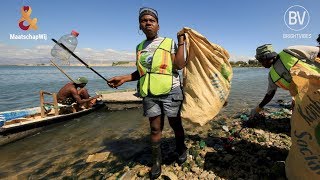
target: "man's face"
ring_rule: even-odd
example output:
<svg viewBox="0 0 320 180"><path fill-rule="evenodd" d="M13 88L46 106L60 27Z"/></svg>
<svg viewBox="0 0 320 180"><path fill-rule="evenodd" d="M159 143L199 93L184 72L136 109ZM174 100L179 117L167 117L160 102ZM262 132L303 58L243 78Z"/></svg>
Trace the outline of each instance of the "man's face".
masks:
<svg viewBox="0 0 320 180"><path fill-rule="evenodd" d="M270 68L271 67L273 63L273 59L268 59L270 60L264 60L259 62L263 65L261 66L264 66L266 68Z"/></svg>

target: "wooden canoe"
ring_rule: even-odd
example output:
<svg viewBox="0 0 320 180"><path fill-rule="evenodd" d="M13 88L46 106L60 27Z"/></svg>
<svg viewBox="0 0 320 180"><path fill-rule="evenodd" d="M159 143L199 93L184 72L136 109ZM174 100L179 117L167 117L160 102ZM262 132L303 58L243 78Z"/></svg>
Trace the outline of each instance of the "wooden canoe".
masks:
<svg viewBox="0 0 320 180"><path fill-rule="evenodd" d="M38 111L34 114L30 113L25 113L26 112L34 112L36 111L28 111L28 109L17 111L15 112L22 112L24 113L28 115L20 118L20 114L18 118L7 120L0 125L0 135L5 136L11 134L16 133L35 128L67 120L70 120L76 117L79 117L83 115L87 114L104 106L103 102L99 101L96 105L91 108L87 109L84 109L80 111L67 114L56 115L55 116L53 112L48 113L46 117L42 118L39 112ZM38 108L29 108L33 110Z"/></svg>
<svg viewBox="0 0 320 180"><path fill-rule="evenodd" d="M40 107L26 109L13 111L0 112L0 146L23 138L29 136L38 132L44 127L51 124L73 119L89 113L102 107L105 107L109 110L119 110L142 107L142 99L137 96L135 90L128 89L130 90L106 91L100 91L95 94L102 94L102 100L92 108L68 114L59 115L55 115L53 110L46 116L48 117L41 118Z"/></svg>

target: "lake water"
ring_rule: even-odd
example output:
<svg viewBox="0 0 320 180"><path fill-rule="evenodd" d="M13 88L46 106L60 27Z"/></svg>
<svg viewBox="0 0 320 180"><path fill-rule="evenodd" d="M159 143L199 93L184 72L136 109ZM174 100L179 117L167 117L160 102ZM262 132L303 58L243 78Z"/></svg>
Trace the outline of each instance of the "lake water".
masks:
<svg viewBox="0 0 320 180"><path fill-rule="evenodd" d="M51 92L57 92L65 84L69 81L59 70L54 67L34 66L0 66L0 112L10 110L39 106L39 91L43 90ZM232 86L228 107L224 109L228 112L237 112L243 109L252 107L262 100L267 88L267 79L268 69L262 68L234 68L234 73L232 81ZM95 91L102 90L114 91L114 89L109 88L103 79L99 77L90 70L84 67L64 67L64 69L71 77L75 79L80 76L84 76L88 78L89 82L86 87L88 88L91 95L94 95ZM107 78L117 75L121 75L132 72L136 69L133 67L94 67L95 70ZM129 82L118 88L119 90L136 88L136 82ZM288 92L279 90L274 99L278 99L287 98Z"/></svg>
<svg viewBox="0 0 320 180"><path fill-rule="evenodd" d="M149 124L146 118L142 116L142 110L138 109L119 111L108 111L105 109L101 109L95 112L68 122L64 122L47 127L39 133L12 143L0 147L0 178L13 177L20 179L24 179L28 177L32 179L62 177L70 174L79 174L80 170L89 167L84 161L90 154L103 151L109 151L117 155L125 156L137 151L142 148L146 147L149 131ZM52 92L57 92L68 80L63 74L53 67L33 67L11 66L1 66L0 71L0 111L12 110L17 109L38 106L39 102L39 91L40 89ZM267 81L268 69L260 68L234 68L234 75L232 81L232 89L229 98L228 106L221 111L220 115L232 116L238 113L252 108L258 104L262 99L267 89ZM111 90L102 79L92 72L84 67L67 67L66 69L68 74L75 78L79 76L86 76L89 80L87 87L92 95L98 90ZM120 75L133 72L135 67L95 67L95 70L99 72L105 77L111 77L115 75ZM289 93L279 89L274 99L268 106L276 105L276 99L284 99L289 100ZM136 82L131 82L118 89L135 88ZM165 127L165 131L170 131L167 121Z"/></svg>
<svg viewBox="0 0 320 180"><path fill-rule="evenodd" d="M64 86L69 80L66 76L61 73L56 67L36 66L0 66L0 111L12 110L17 109L39 106L39 91L43 90L51 92L58 92L60 88ZM86 86L91 94L95 96L94 92L98 90L111 90L107 86L104 80L90 70L84 67L62 67L66 72L69 75L74 79L80 76L84 76L88 78L89 82L87 86ZM97 67L94 69L107 78L116 75L118 75L133 71L133 67L122 67L118 68L110 67ZM131 82L118 89L123 89L135 87L135 83Z"/></svg>

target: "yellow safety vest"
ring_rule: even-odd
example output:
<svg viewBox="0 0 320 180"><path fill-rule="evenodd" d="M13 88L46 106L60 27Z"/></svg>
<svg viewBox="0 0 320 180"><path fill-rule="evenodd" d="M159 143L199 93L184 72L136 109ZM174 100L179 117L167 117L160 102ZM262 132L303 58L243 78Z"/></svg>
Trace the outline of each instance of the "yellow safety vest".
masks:
<svg viewBox="0 0 320 180"><path fill-rule="evenodd" d="M274 83L279 87L284 88L282 89L288 90L290 86L291 80L292 78L290 74L290 69L294 66L299 66L315 72L320 73L320 69L314 66L308 64L302 61L301 61L296 57L286 52L282 51L279 54L279 60L280 60L282 65L286 70L287 71L281 74L277 72L280 72L273 65L271 66L269 74L273 82Z"/></svg>
<svg viewBox="0 0 320 180"><path fill-rule="evenodd" d="M172 87L172 82L173 80L172 69L171 48L173 40L169 38L165 38L160 44L158 48L155 50L151 64L151 69L148 69L141 65L144 59L141 55L141 53L145 40L141 42L138 46L137 59L137 65L138 71L140 75L139 84L140 94L143 98L148 95L155 95L155 96L167 94L171 91Z"/></svg>

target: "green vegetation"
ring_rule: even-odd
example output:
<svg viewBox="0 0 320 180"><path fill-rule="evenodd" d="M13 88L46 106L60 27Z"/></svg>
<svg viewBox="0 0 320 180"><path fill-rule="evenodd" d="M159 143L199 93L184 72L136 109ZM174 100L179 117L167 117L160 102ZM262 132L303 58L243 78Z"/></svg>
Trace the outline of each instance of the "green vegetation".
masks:
<svg viewBox="0 0 320 180"><path fill-rule="evenodd" d="M113 61L112 66L118 66L125 65L129 65L130 61L120 61L116 62L114 62Z"/></svg>
<svg viewBox="0 0 320 180"><path fill-rule="evenodd" d="M231 66L234 67L262 67L262 65L256 60L249 60L248 62L240 61L235 61L237 62L230 61Z"/></svg>

